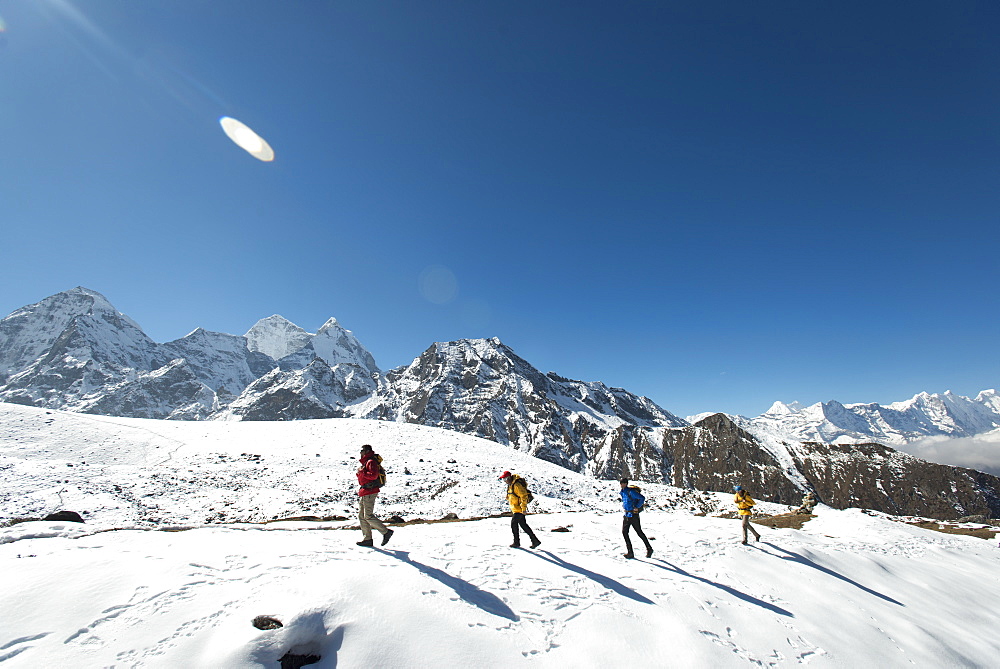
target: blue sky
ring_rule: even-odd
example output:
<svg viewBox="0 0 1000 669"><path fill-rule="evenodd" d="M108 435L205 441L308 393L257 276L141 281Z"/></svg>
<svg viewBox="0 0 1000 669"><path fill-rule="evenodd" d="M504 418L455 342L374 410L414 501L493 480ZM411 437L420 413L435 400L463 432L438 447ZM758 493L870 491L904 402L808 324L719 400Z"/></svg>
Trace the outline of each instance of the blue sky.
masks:
<svg viewBox="0 0 1000 669"><path fill-rule="evenodd" d="M495 335L542 371L627 388L681 416L710 409L756 416L774 401L891 402L923 391L971 394L998 384L997 243L1000 239L1000 4L993 2L792 3L788 2L431 2L0 0L0 224L3 252L0 310L5 313L79 284L100 291L158 341L175 340L196 327L241 334L260 318L279 313L312 332L334 315L369 348L383 369L407 363L434 342ZM258 132L276 150L275 162L259 162L229 141L217 122L222 115L237 118Z"/></svg>

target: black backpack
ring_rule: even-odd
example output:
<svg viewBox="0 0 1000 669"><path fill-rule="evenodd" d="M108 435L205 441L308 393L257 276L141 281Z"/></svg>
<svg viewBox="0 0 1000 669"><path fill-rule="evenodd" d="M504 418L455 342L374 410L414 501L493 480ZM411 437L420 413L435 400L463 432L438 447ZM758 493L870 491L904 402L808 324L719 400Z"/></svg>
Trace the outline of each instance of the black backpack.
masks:
<svg viewBox="0 0 1000 669"><path fill-rule="evenodd" d="M514 486L516 482L520 481L524 487L526 495L525 504L527 504L533 501L533 495L530 491L527 486L526 480L522 476L518 476L512 479L508 489L508 494L514 494Z"/></svg>
<svg viewBox="0 0 1000 669"><path fill-rule="evenodd" d="M527 496L525 502L527 504L533 501L533 495L530 491L527 486L526 480L522 476L521 480L524 486L525 490Z"/></svg>

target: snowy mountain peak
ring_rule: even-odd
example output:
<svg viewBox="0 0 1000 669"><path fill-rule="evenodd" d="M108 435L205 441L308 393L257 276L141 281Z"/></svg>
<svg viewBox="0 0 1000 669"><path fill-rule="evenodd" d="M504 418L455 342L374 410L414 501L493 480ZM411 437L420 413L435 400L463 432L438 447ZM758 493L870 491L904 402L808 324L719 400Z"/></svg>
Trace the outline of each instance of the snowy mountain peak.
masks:
<svg viewBox="0 0 1000 669"><path fill-rule="evenodd" d="M376 374L380 373L373 357L354 335L351 331L342 327L335 318L330 318L313 338L310 343L316 355L323 360L331 367L341 364L359 365L369 374Z"/></svg>
<svg viewBox="0 0 1000 669"><path fill-rule="evenodd" d="M925 437L966 437L984 433L1000 427L1000 397L992 390L984 390L973 399L947 391L941 394L921 392L907 400L884 405L873 403L846 405L834 400L802 408L776 402L768 411L754 419L746 419L746 428L758 436L769 435L786 442L853 443L872 442L900 446Z"/></svg>
<svg viewBox="0 0 1000 669"><path fill-rule="evenodd" d="M336 328L343 329L340 325L338 321L335 317L331 317L321 326L317 334L321 333L327 330Z"/></svg>
<svg viewBox="0 0 1000 669"><path fill-rule="evenodd" d="M803 408L801 404L797 402L792 402L787 404L777 400L765 413L765 415L774 416L779 416L788 415L800 412Z"/></svg>
<svg viewBox="0 0 1000 669"><path fill-rule="evenodd" d="M276 314L260 320L245 334L248 348L252 351L259 352L278 360L298 351L307 345L314 335Z"/></svg>
<svg viewBox="0 0 1000 669"><path fill-rule="evenodd" d="M47 297L41 301L16 310L0 322L0 378L24 370L55 345L57 341L67 342L82 330L93 332L102 331L100 338L118 340L111 344L144 348L153 344L134 321L116 310L102 294L82 286Z"/></svg>

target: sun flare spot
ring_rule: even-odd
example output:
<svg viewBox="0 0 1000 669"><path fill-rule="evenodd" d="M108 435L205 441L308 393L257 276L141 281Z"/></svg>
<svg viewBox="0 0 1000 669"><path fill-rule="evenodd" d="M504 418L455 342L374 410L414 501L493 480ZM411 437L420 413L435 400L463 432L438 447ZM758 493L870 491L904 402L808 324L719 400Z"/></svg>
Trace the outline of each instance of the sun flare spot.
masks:
<svg viewBox="0 0 1000 669"><path fill-rule="evenodd" d="M254 157L265 162L273 161L275 156L274 152L267 142L245 124L233 118L223 116L219 121L226 135L238 146Z"/></svg>

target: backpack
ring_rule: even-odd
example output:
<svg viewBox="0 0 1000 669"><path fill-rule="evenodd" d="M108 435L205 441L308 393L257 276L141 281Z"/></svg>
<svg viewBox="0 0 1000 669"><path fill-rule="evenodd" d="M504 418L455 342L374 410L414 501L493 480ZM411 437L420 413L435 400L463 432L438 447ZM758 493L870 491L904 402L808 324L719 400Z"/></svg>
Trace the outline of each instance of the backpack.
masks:
<svg viewBox="0 0 1000 669"><path fill-rule="evenodd" d="M376 454L375 458L377 462L378 470L378 478L361 486L364 489L369 489L380 488L385 485L387 477L386 472L382 465L382 457Z"/></svg>
<svg viewBox="0 0 1000 669"><path fill-rule="evenodd" d="M526 495L525 504L530 503L533 499L533 495L530 491L527 486L526 480L522 477L519 476L514 480L511 483L510 491L513 492L513 486L515 482L519 479L524 487Z"/></svg>
<svg viewBox="0 0 1000 669"><path fill-rule="evenodd" d="M641 493L641 489L636 486L629 486L629 490L631 491L633 500L638 502L637 503L632 511L635 512L640 512L644 509L645 501L645 497Z"/></svg>

